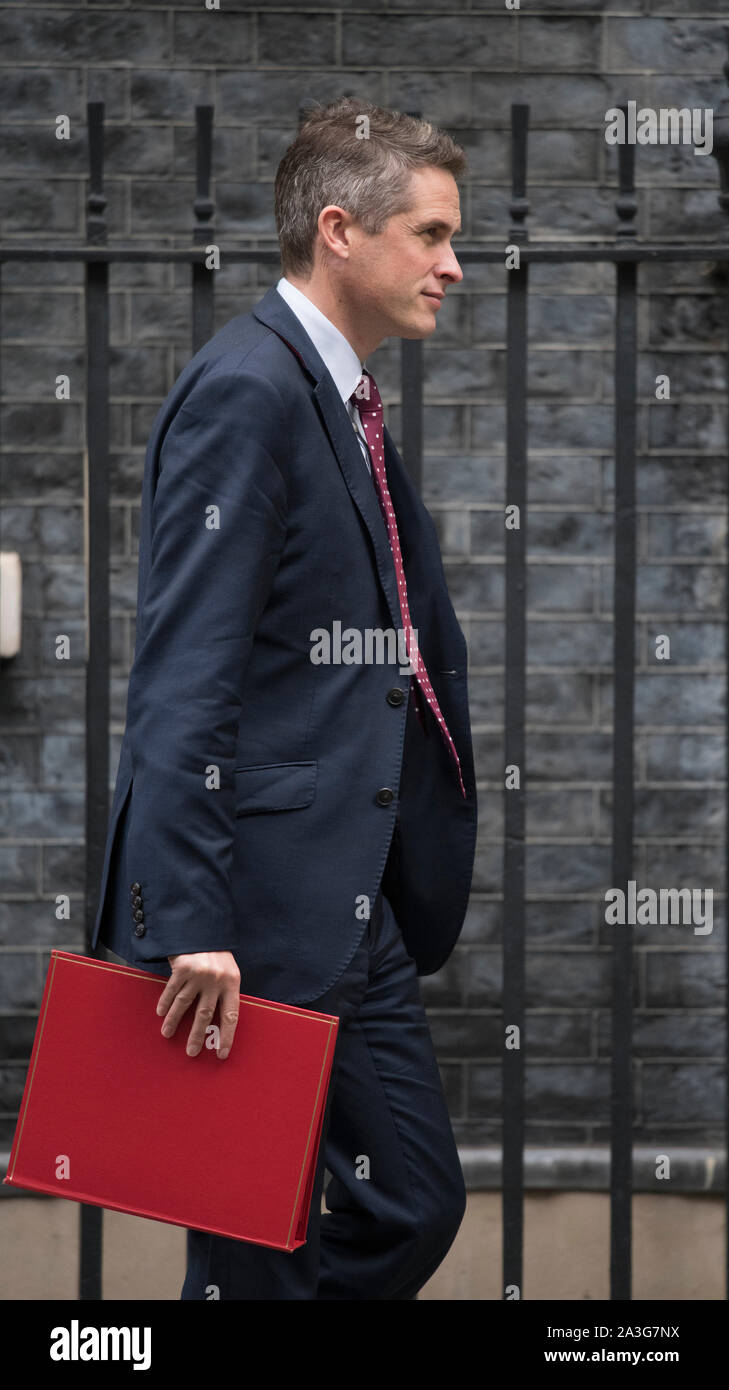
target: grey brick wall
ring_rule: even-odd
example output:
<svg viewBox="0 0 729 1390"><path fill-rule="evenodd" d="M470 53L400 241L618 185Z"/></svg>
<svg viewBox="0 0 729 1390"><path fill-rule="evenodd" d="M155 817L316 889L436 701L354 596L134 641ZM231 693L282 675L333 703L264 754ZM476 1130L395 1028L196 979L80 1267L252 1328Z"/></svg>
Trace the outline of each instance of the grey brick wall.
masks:
<svg viewBox="0 0 729 1390"><path fill-rule="evenodd" d="M531 103L529 229L535 239L614 235L617 158L604 139L604 112L612 104L717 106L724 93L721 0L545 0L508 14L502 0L344 7L327 0L287 8L224 0L218 14L199 1L84 4L0 4L1 237L4 242L68 242L84 237L85 102L102 96L108 112L107 197L111 238L187 242L192 223L194 103L214 101L216 229L222 243L273 237L272 181L302 101L350 91L401 109L419 108L464 143L472 169L461 195L466 238L502 244L508 227L509 105L515 99ZM681 927L636 928L634 1087L637 1141L647 1144L722 1143L725 901L723 880L726 432L721 281L707 261L641 270L636 877L642 887L713 887L716 925L708 938ZM528 743L528 1143L598 1145L609 1137L610 935L600 918L611 866L613 272L609 266L536 266L531 277ZM84 744L83 383L83 280L78 266L6 265L2 301L3 457L2 546L22 553L24 579L23 650L0 674L0 1145L11 1141L50 948L82 949ZM427 344L424 495L439 528L451 591L468 638L480 801L479 847L470 908L461 940L444 970L422 982L458 1139L464 1144L498 1141L500 1133L500 978L503 756L504 271L470 265ZM112 269L112 771L116 767L134 634L139 494L147 434L160 402L189 356L189 271L154 265ZM681 146L638 149L640 237L706 240L726 233L716 200L717 164ZM217 324L252 306L279 272L226 266L217 278ZM390 342L373 357L391 428L399 439L398 347ZM70 634L72 658L60 671L53 644L58 631ZM657 373L671 373L671 401L653 399ZM71 376L71 401L53 399L57 373ZM654 658L657 633L671 635L671 662ZM54 918L57 893L71 894L71 921ZM71 117L71 141L54 139L59 113Z"/></svg>

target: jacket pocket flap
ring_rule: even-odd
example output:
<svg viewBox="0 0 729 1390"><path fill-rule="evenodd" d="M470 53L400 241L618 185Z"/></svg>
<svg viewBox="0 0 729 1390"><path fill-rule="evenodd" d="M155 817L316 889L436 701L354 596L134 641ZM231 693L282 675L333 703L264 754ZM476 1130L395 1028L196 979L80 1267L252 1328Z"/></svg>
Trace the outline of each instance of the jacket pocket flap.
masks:
<svg viewBox="0 0 729 1390"><path fill-rule="evenodd" d="M317 760L249 766L235 769L235 811L236 817L256 812L289 810L307 806L313 801L317 774Z"/></svg>

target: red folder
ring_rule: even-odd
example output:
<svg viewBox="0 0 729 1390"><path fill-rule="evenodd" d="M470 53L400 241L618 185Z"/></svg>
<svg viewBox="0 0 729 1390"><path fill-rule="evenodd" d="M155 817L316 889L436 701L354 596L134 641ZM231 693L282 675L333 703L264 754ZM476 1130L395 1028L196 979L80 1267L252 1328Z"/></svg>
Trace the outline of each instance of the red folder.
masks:
<svg viewBox="0 0 729 1390"><path fill-rule="evenodd" d="M232 1050L224 1062L206 1045L195 1058L185 1053L194 1012L188 1010L172 1038L163 1038L156 1006L167 977L53 949L5 1183L292 1252L305 1242L313 1182L339 1021L335 1016L243 995Z"/></svg>

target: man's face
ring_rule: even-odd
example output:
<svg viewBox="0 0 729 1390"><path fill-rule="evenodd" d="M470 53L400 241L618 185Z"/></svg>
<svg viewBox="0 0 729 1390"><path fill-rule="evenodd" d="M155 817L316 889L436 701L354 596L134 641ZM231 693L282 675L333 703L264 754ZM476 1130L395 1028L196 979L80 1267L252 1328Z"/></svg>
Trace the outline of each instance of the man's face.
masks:
<svg viewBox="0 0 729 1390"><path fill-rule="evenodd" d="M451 237L461 229L459 196L456 181L449 172L436 168L426 168L411 173L409 211L391 216L379 234L370 237L356 224L350 228L350 256L341 268L340 286L350 304L356 309L358 323L368 337L379 340L391 336L412 339L425 338L433 332L440 309L441 298L449 286L462 280L463 274L450 244Z"/></svg>

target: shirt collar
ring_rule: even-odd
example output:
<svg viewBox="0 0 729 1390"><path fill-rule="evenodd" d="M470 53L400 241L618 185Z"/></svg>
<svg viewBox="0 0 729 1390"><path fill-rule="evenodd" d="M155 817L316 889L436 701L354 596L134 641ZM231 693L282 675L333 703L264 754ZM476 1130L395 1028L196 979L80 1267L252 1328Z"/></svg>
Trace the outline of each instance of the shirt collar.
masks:
<svg viewBox="0 0 729 1390"><path fill-rule="evenodd" d="M299 288L295 286L285 277L281 277L275 287L300 321L325 364L344 403L348 403L363 373L363 367L350 343L340 331Z"/></svg>

